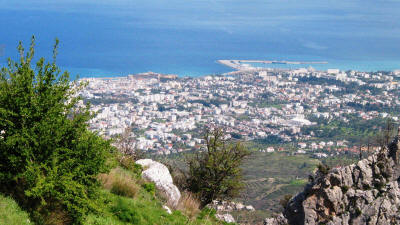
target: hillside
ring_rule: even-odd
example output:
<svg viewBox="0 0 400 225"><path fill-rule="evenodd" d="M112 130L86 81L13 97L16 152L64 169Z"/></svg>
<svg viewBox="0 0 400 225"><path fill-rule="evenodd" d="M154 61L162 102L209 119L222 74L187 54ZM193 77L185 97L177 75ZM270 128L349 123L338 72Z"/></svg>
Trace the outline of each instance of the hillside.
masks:
<svg viewBox="0 0 400 225"><path fill-rule="evenodd" d="M206 208L201 211L188 204L180 206L179 210L173 210L170 215L163 207L166 203L164 199L160 197L159 193L155 190L154 186L140 178L136 171L120 167L116 167L108 174L103 174L100 179L104 185L98 196L96 202L96 208L97 212L90 213L85 219L84 224L91 225L122 225L126 224L149 225L157 224L172 225L188 224L193 225L204 225L228 224L215 219L215 211ZM28 213L22 210L13 199L0 195L0 224L19 225L30 224L34 224L30 219ZM63 224L66 222L64 217L59 214L55 213L51 221L46 221L47 224Z"/></svg>
<svg viewBox="0 0 400 225"><path fill-rule="evenodd" d="M400 190L399 186L400 176L399 156L400 144L400 132L399 135L386 147L365 159L361 160L356 164L330 170L326 168L320 168L316 175L310 177L310 183L305 186L304 190L289 200L282 215L277 218L270 219L266 219L265 224L271 225L274 224L339 224L400 224L400 219L399 215L400 209Z"/></svg>

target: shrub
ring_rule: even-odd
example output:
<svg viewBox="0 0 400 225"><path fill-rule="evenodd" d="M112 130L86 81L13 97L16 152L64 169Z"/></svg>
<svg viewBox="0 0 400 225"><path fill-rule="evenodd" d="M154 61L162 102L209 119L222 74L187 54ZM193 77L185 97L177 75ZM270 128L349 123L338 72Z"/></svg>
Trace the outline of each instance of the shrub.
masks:
<svg viewBox="0 0 400 225"><path fill-rule="evenodd" d="M155 195L155 184L153 183L146 183L142 184L142 186L146 191L152 195Z"/></svg>
<svg viewBox="0 0 400 225"><path fill-rule="evenodd" d="M318 170L321 174L326 175L329 173L330 167L327 165L323 164L319 164L318 166Z"/></svg>
<svg viewBox="0 0 400 225"><path fill-rule="evenodd" d="M225 139L225 133L220 129L215 129L213 130L206 130L204 138L206 145L204 151L200 152L193 157L187 159L187 163L189 168L187 185L188 183L188 190L197 195L201 203L201 208L218 198L223 199L228 199L237 196L243 187L243 184L241 175L242 171L241 167L242 161L251 153L239 142L231 142Z"/></svg>
<svg viewBox="0 0 400 225"><path fill-rule="evenodd" d="M120 165L124 168L134 173L136 177L136 178L140 178L143 170L142 166L140 164L136 164L134 160L129 157L124 157L126 158L120 159Z"/></svg>
<svg viewBox="0 0 400 225"><path fill-rule="evenodd" d="M9 59L7 68L2 68L0 74L0 129L1 133L0 144L0 191L12 195L22 206L28 210L35 221L44 222L51 214L51 210L56 209L71 218L71 223L80 224L84 215L96 208L92 201L96 196L98 189L97 174L109 171L106 161L112 148L109 142L104 140L96 134L88 130L88 121L94 116L89 110L89 105L78 107L79 97L75 97L77 93L85 84L75 82L71 85L69 79L69 74L65 72L61 74L55 63L56 59L58 41L57 39L53 52L53 62L45 62L44 58L38 59L35 70L31 67L31 63L34 53L34 39L33 37L30 48L26 56L21 42L18 47L20 54L20 62L15 62Z"/></svg>

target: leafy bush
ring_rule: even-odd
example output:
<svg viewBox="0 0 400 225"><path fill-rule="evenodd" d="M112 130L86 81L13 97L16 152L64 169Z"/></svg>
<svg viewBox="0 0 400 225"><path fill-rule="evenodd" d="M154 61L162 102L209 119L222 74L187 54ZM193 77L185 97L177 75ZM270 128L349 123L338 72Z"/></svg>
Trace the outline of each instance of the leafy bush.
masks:
<svg viewBox="0 0 400 225"><path fill-rule="evenodd" d="M213 130L206 130L204 138L206 145L204 150L193 157L186 160L189 168L188 180L187 182L189 191L199 196L202 208L213 200L218 198L222 199L226 198L228 199L237 196L243 187L241 163L250 153L240 142L230 142L225 139L225 133L220 129L215 129Z"/></svg>
<svg viewBox="0 0 400 225"><path fill-rule="evenodd" d="M146 183L142 184L142 186L146 191L152 195L155 195L155 184L153 183Z"/></svg>
<svg viewBox="0 0 400 225"><path fill-rule="evenodd" d="M0 144L0 191L12 195L23 207L28 209L33 219L39 222L44 222L51 218L56 211L58 215L64 215L66 221L76 224L82 223L82 217L96 208L92 201L95 197L99 186L96 177L100 173L109 171L106 161L111 149L110 143L104 140L96 134L88 130L88 121L94 116L89 110L89 105L79 107L80 98L75 95L84 85L80 83L70 83L68 72L61 73L55 63L56 59L58 40L56 42L53 53L53 62L46 62L43 57L37 61L35 69L30 66L34 55L34 39L33 37L30 48L26 56L21 42L18 47L20 54L20 62L15 62L9 59L7 68L2 68L0 74L0 129L1 133Z"/></svg>

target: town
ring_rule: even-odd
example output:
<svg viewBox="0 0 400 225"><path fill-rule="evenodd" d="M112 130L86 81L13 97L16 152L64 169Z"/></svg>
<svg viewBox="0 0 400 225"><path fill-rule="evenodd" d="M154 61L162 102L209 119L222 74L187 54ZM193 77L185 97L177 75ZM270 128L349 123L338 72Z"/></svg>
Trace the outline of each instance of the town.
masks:
<svg viewBox="0 0 400 225"><path fill-rule="evenodd" d="M349 152L357 153L360 149L367 150L357 142L362 134L353 138L346 134L357 135L357 127L352 127L357 123L372 123L371 129L381 129L375 125L382 124L389 119L395 123L399 119L396 113L400 108L399 91L400 72L377 72L341 71L337 69L329 69L325 71L317 71L311 67L296 69L264 69L244 71L237 71L223 75L211 75L200 77L185 77L179 78L175 75L165 75L151 72L114 78L86 78L81 80L89 83L80 94L84 100L91 102L93 111L97 113L95 118L91 120L90 127L107 138L115 137L129 130L131 137L135 139L135 148L157 154L167 154L199 149L202 143L202 132L205 126L215 126L222 127L230 137L248 142L258 143L258 150L266 152L285 151L292 147L296 154L309 153L318 158ZM371 150L379 147L374 145Z"/></svg>

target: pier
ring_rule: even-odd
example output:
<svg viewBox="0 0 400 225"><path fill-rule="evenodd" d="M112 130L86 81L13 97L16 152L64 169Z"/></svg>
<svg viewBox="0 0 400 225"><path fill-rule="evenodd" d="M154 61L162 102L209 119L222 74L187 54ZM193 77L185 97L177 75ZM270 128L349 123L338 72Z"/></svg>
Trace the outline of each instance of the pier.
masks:
<svg viewBox="0 0 400 225"><path fill-rule="evenodd" d="M329 62L321 61L312 61L308 62L304 61L287 61L269 60L218 60L217 62L223 65L233 68L237 70L244 70L255 69L255 68L245 63L254 63L273 64L291 64L295 65L306 64L326 64Z"/></svg>

